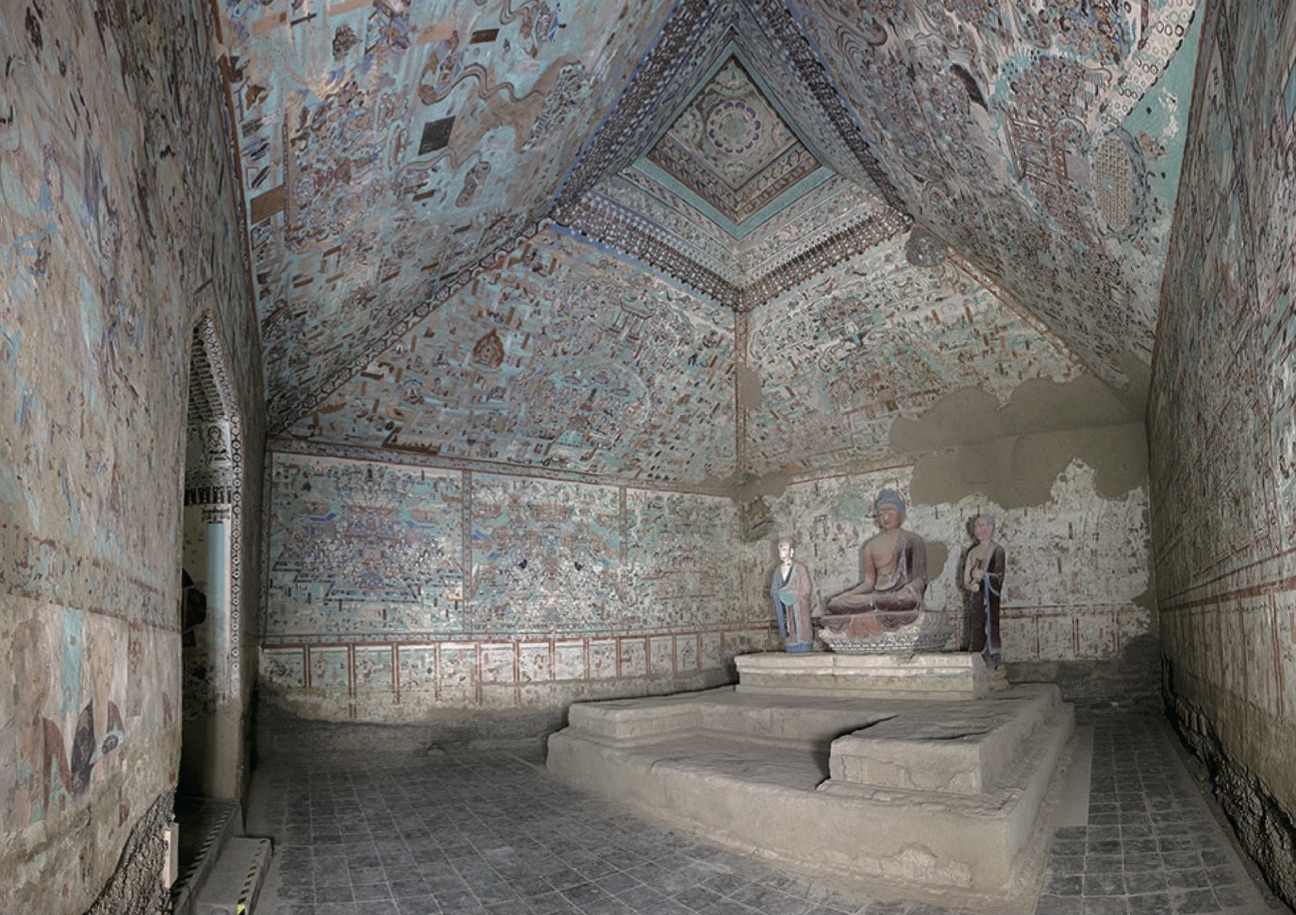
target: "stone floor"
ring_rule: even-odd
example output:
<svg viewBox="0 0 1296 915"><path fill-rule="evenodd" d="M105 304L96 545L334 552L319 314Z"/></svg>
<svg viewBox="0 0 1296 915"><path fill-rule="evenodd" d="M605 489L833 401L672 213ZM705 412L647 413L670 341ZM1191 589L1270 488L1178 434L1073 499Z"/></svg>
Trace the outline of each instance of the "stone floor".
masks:
<svg viewBox="0 0 1296 915"><path fill-rule="evenodd" d="M562 912L589 915L961 915L963 910L869 898L784 872L634 818L613 806L580 794L546 776L540 750L411 757L407 755L272 763L254 773L247 832L274 838L275 858L257 915L555 915ZM1291 913L1275 903L1244 866L1220 820L1189 774L1175 739L1162 718L1134 712L1107 712L1079 718L1094 730L1087 824L1059 827L1051 849L1035 915L1142 915L1146 913Z"/></svg>

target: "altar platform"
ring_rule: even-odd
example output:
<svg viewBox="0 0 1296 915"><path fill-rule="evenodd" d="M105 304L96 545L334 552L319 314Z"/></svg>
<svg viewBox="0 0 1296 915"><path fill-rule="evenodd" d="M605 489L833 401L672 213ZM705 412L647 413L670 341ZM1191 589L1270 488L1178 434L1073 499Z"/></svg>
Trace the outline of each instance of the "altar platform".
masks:
<svg viewBox="0 0 1296 915"><path fill-rule="evenodd" d="M573 704L568 727L549 737L547 767L557 777L583 790L627 805L640 814L801 872L885 890L897 897L984 910L1007 909L1038 891L1050 829L1049 819L1074 726L1074 713L1052 684L1009 685L1001 671L987 671L979 655L851 656L825 653L808 655L766 654L738 657L739 685L690 694Z"/></svg>

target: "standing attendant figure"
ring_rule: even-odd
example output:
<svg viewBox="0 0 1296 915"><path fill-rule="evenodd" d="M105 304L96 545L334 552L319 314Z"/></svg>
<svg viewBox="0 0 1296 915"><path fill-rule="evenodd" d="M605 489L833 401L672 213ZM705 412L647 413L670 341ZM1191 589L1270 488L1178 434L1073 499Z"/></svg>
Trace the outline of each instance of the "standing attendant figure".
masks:
<svg viewBox="0 0 1296 915"><path fill-rule="evenodd" d="M981 515L975 521L974 532L978 542L968 553L964 568L962 584L972 595L972 615L969 647L971 651L982 653L988 665L997 668L1001 665L1000 606L1005 567L1005 551L993 538L997 521L991 516Z"/></svg>
<svg viewBox="0 0 1296 915"><path fill-rule="evenodd" d="M788 536L778 541L779 564L775 569L772 577L770 593L779 627L787 651L794 653L810 652L813 647L813 633L810 608L811 582L806 566L794 559L796 542Z"/></svg>

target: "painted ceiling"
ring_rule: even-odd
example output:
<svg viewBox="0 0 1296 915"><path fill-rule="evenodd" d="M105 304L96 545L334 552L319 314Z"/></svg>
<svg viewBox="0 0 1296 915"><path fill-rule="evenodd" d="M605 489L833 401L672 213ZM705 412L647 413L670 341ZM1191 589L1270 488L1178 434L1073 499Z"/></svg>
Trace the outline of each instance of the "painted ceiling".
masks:
<svg viewBox="0 0 1296 915"><path fill-rule="evenodd" d="M217 23L265 358L268 421L283 447L378 449L402 460L455 461L703 487L770 474L808 473L887 462L889 424L970 385L1007 399L1021 380L1096 375L1141 416L1196 55L1196 0L912 0L680 0L526 2L522 0L220 0Z"/></svg>

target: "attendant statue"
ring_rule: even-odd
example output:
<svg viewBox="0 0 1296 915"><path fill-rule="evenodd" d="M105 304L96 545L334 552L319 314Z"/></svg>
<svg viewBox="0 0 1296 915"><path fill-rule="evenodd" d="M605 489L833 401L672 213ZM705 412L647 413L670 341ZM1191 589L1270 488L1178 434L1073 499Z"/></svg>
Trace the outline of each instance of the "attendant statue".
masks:
<svg viewBox="0 0 1296 915"><path fill-rule="evenodd" d="M905 503L895 490L884 490L875 502L875 517L882 531L867 540L860 552L860 582L849 590L829 600L821 622L828 632L845 634L856 639L895 630L913 623L919 616L926 586L927 564L926 544L922 537L903 528L906 511Z"/></svg>
<svg viewBox="0 0 1296 915"><path fill-rule="evenodd" d="M790 536L778 540L779 565L775 568L772 578L770 593L779 627L787 651L795 653L812 651L814 634L812 628L810 608L811 580L805 565L794 560L796 542Z"/></svg>
<svg viewBox="0 0 1296 915"><path fill-rule="evenodd" d="M1005 550L993 540L996 524L994 517L982 515L974 522L974 532L978 542L968 553L963 572L963 587L971 593L972 613L969 650L982 653L989 665L997 668L1001 662L1000 619L1000 604L1005 568Z"/></svg>

